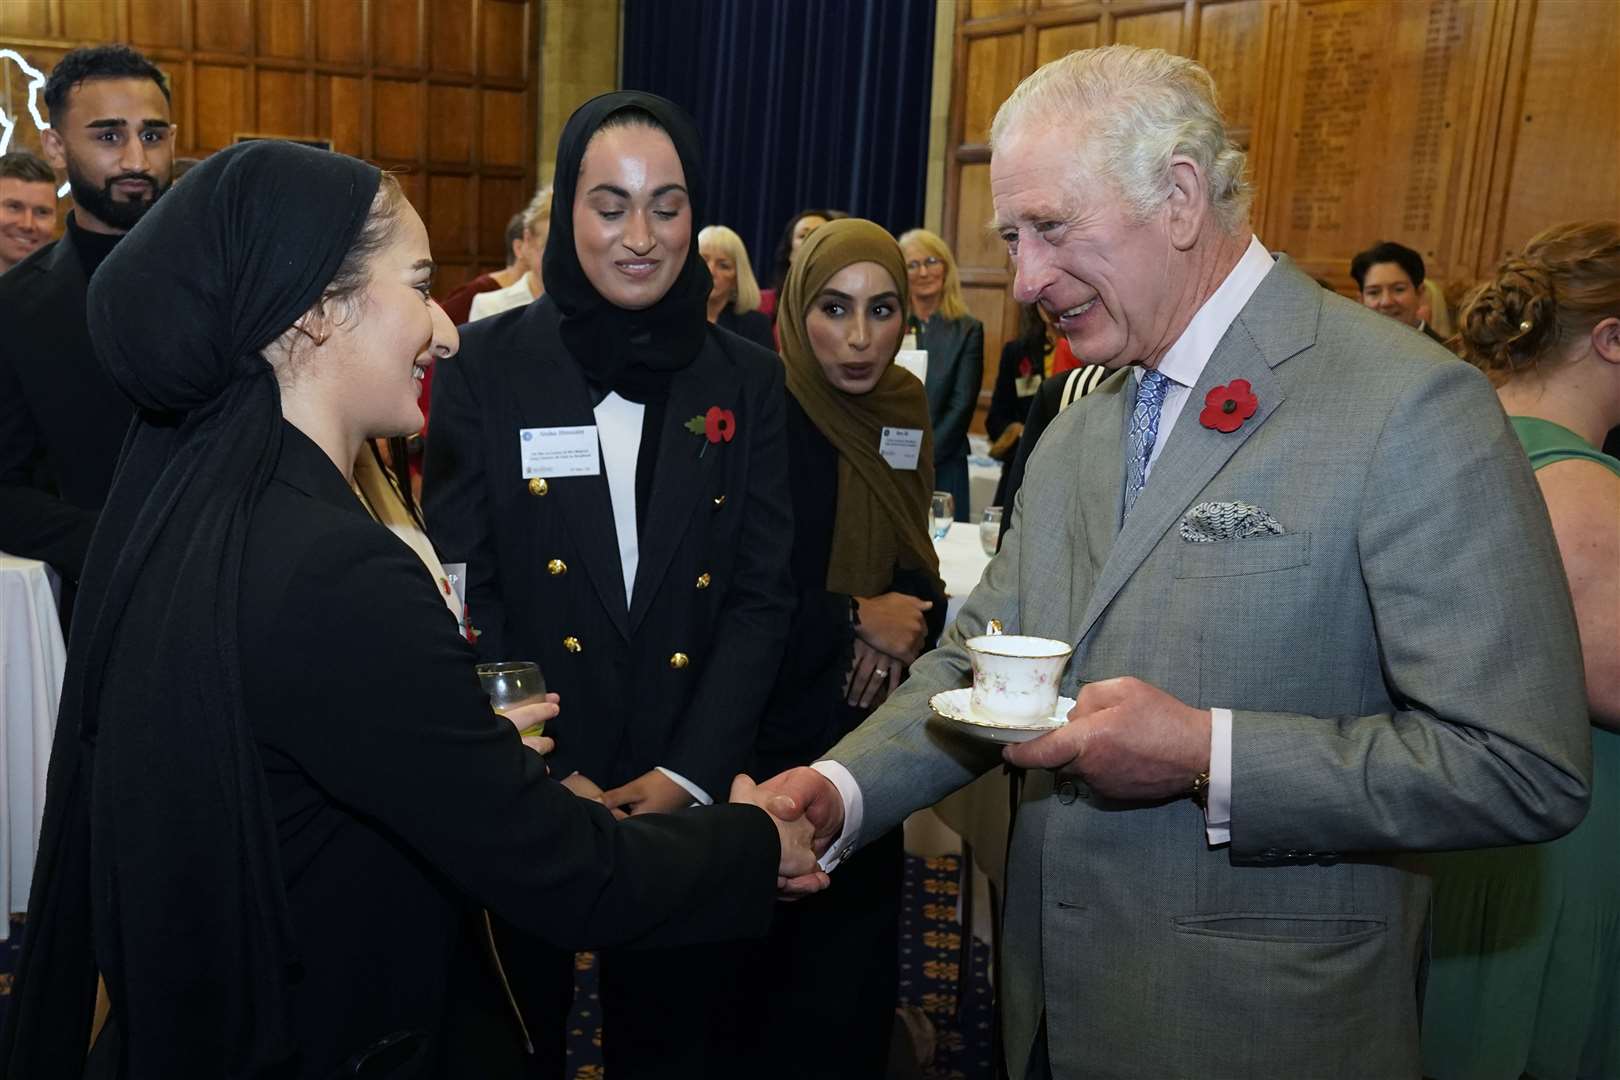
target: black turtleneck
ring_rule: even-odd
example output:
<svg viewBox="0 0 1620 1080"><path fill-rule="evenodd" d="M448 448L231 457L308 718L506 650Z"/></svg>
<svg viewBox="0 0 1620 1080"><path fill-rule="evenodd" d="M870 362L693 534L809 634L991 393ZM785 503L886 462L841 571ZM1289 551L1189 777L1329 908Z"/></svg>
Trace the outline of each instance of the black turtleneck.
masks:
<svg viewBox="0 0 1620 1080"><path fill-rule="evenodd" d="M66 228L85 271L87 278L91 277L125 234L108 234L90 231L83 228L76 222L76 212L70 211L66 219Z"/></svg>

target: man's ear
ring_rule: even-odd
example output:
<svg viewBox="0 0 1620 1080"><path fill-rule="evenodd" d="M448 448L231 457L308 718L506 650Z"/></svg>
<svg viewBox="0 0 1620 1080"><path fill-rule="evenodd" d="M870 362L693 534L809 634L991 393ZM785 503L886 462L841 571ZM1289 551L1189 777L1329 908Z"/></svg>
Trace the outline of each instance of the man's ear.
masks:
<svg viewBox="0 0 1620 1080"><path fill-rule="evenodd" d="M66 168L65 146L62 137L59 132L54 127L41 130L41 138L43 155L49 164L59 172L64 172Z"/></svg>
<svg viewBox="0 0 1620 1080"><path fill-rule="evenodd" d="M1178 155L1171 159L1169 170L1170 187L1167 196L1167 230L1170 241L1178 250L1185 251L1192 247L1201 232L1204 220L1210 211L1206 180L1197 164L1189 158Z"/></svg>

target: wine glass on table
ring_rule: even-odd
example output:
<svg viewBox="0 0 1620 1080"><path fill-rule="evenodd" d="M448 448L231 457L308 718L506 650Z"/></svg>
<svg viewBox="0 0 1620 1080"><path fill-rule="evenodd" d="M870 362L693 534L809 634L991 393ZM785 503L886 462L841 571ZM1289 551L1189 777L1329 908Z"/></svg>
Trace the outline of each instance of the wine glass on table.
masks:
<svg viewBox="0 0 1620 1080"><path fill-rule="evenodd" d="M537 664L526 661L508 661L480 664L476 668L481 685L490 698L492 710L504 716L515 706L544 700L545 690L544 682ZM519 733L524 737L542 735L544 730L543 723Z"/></svg>
<svg viewBox="0 0 1620 1080"><path fill-rule="evenodd" d="M946 537L954 520L954 497L950 492L936 491L932 493L931 508L932 536L936 541Z"/></svg>

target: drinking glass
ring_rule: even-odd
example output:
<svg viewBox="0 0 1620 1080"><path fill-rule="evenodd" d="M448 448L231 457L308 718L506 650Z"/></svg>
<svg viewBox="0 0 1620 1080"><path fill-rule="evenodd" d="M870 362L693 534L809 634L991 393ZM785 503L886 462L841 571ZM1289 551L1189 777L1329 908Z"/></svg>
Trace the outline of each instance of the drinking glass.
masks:
<svg viewBox="0 0 1620 1080"><path fill-rule="evenodd" d="M935 491L932 495L931 507L932 533L934 540L942 539L947 535L954 520L954 497L950 492Z"/></svg>
<svg viewBox="0 0 1620 1080"><path fill-rule="evenodd" d="M999 506L991 506L984 509L979 528L979 537L982 549L987 556L994 556L999 548L1003 508Z"/></svg>
<svg viewBox="0 0 1620 1080"><path fill-rule="evenodd" d="M544 682L537 664L525 660L478 664L476 670L483 689L489 696L493 711L503 715L512 707L543 698L545 691ZM540 724L520 734L526 736L543 734L544 725Z"/></svg>

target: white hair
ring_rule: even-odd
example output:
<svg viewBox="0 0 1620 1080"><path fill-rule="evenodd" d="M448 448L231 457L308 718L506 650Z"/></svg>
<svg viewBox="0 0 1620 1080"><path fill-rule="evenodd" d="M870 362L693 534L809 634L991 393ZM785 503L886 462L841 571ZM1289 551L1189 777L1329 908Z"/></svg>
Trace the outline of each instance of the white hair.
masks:
<svg viewBox="0 0 1620 1080"><path fill-rule="evenodd" d="M525 235L534 236L543 222L548 227L552 211L553 189L549 184L539 188L522 212L522 222Z"/></svg>
<svg viewBox="0 0 1620 1080"><path fill-rule="evenodd" d="M722 225L712 225L699 230L698 245L700 249L706 242L716 246L733 262L736 274L734 310L739 315L759 309L761 301L760 290L745 247L740 237L734 230Z"/></svg>
<svg viewBox="0 0 1620 1080"><path fill-rule="evenodd" d="M1000 107L992 124L990 142L993 154L1030 120L1067 121L1066 128L1083 132L1089 158L1114 185L1140 221L1160 207L1170 188L1170 159L1179 155L1195 162L1206 179L1208 201L1220 227L1233 234L1245 228L1253 190L1245 177L1246 154L1232 141L1219 108L1214 82L1206 69L1194 61L1158 50L1115 45L1076 51L1044 65L1022 81Z"/></svg>

